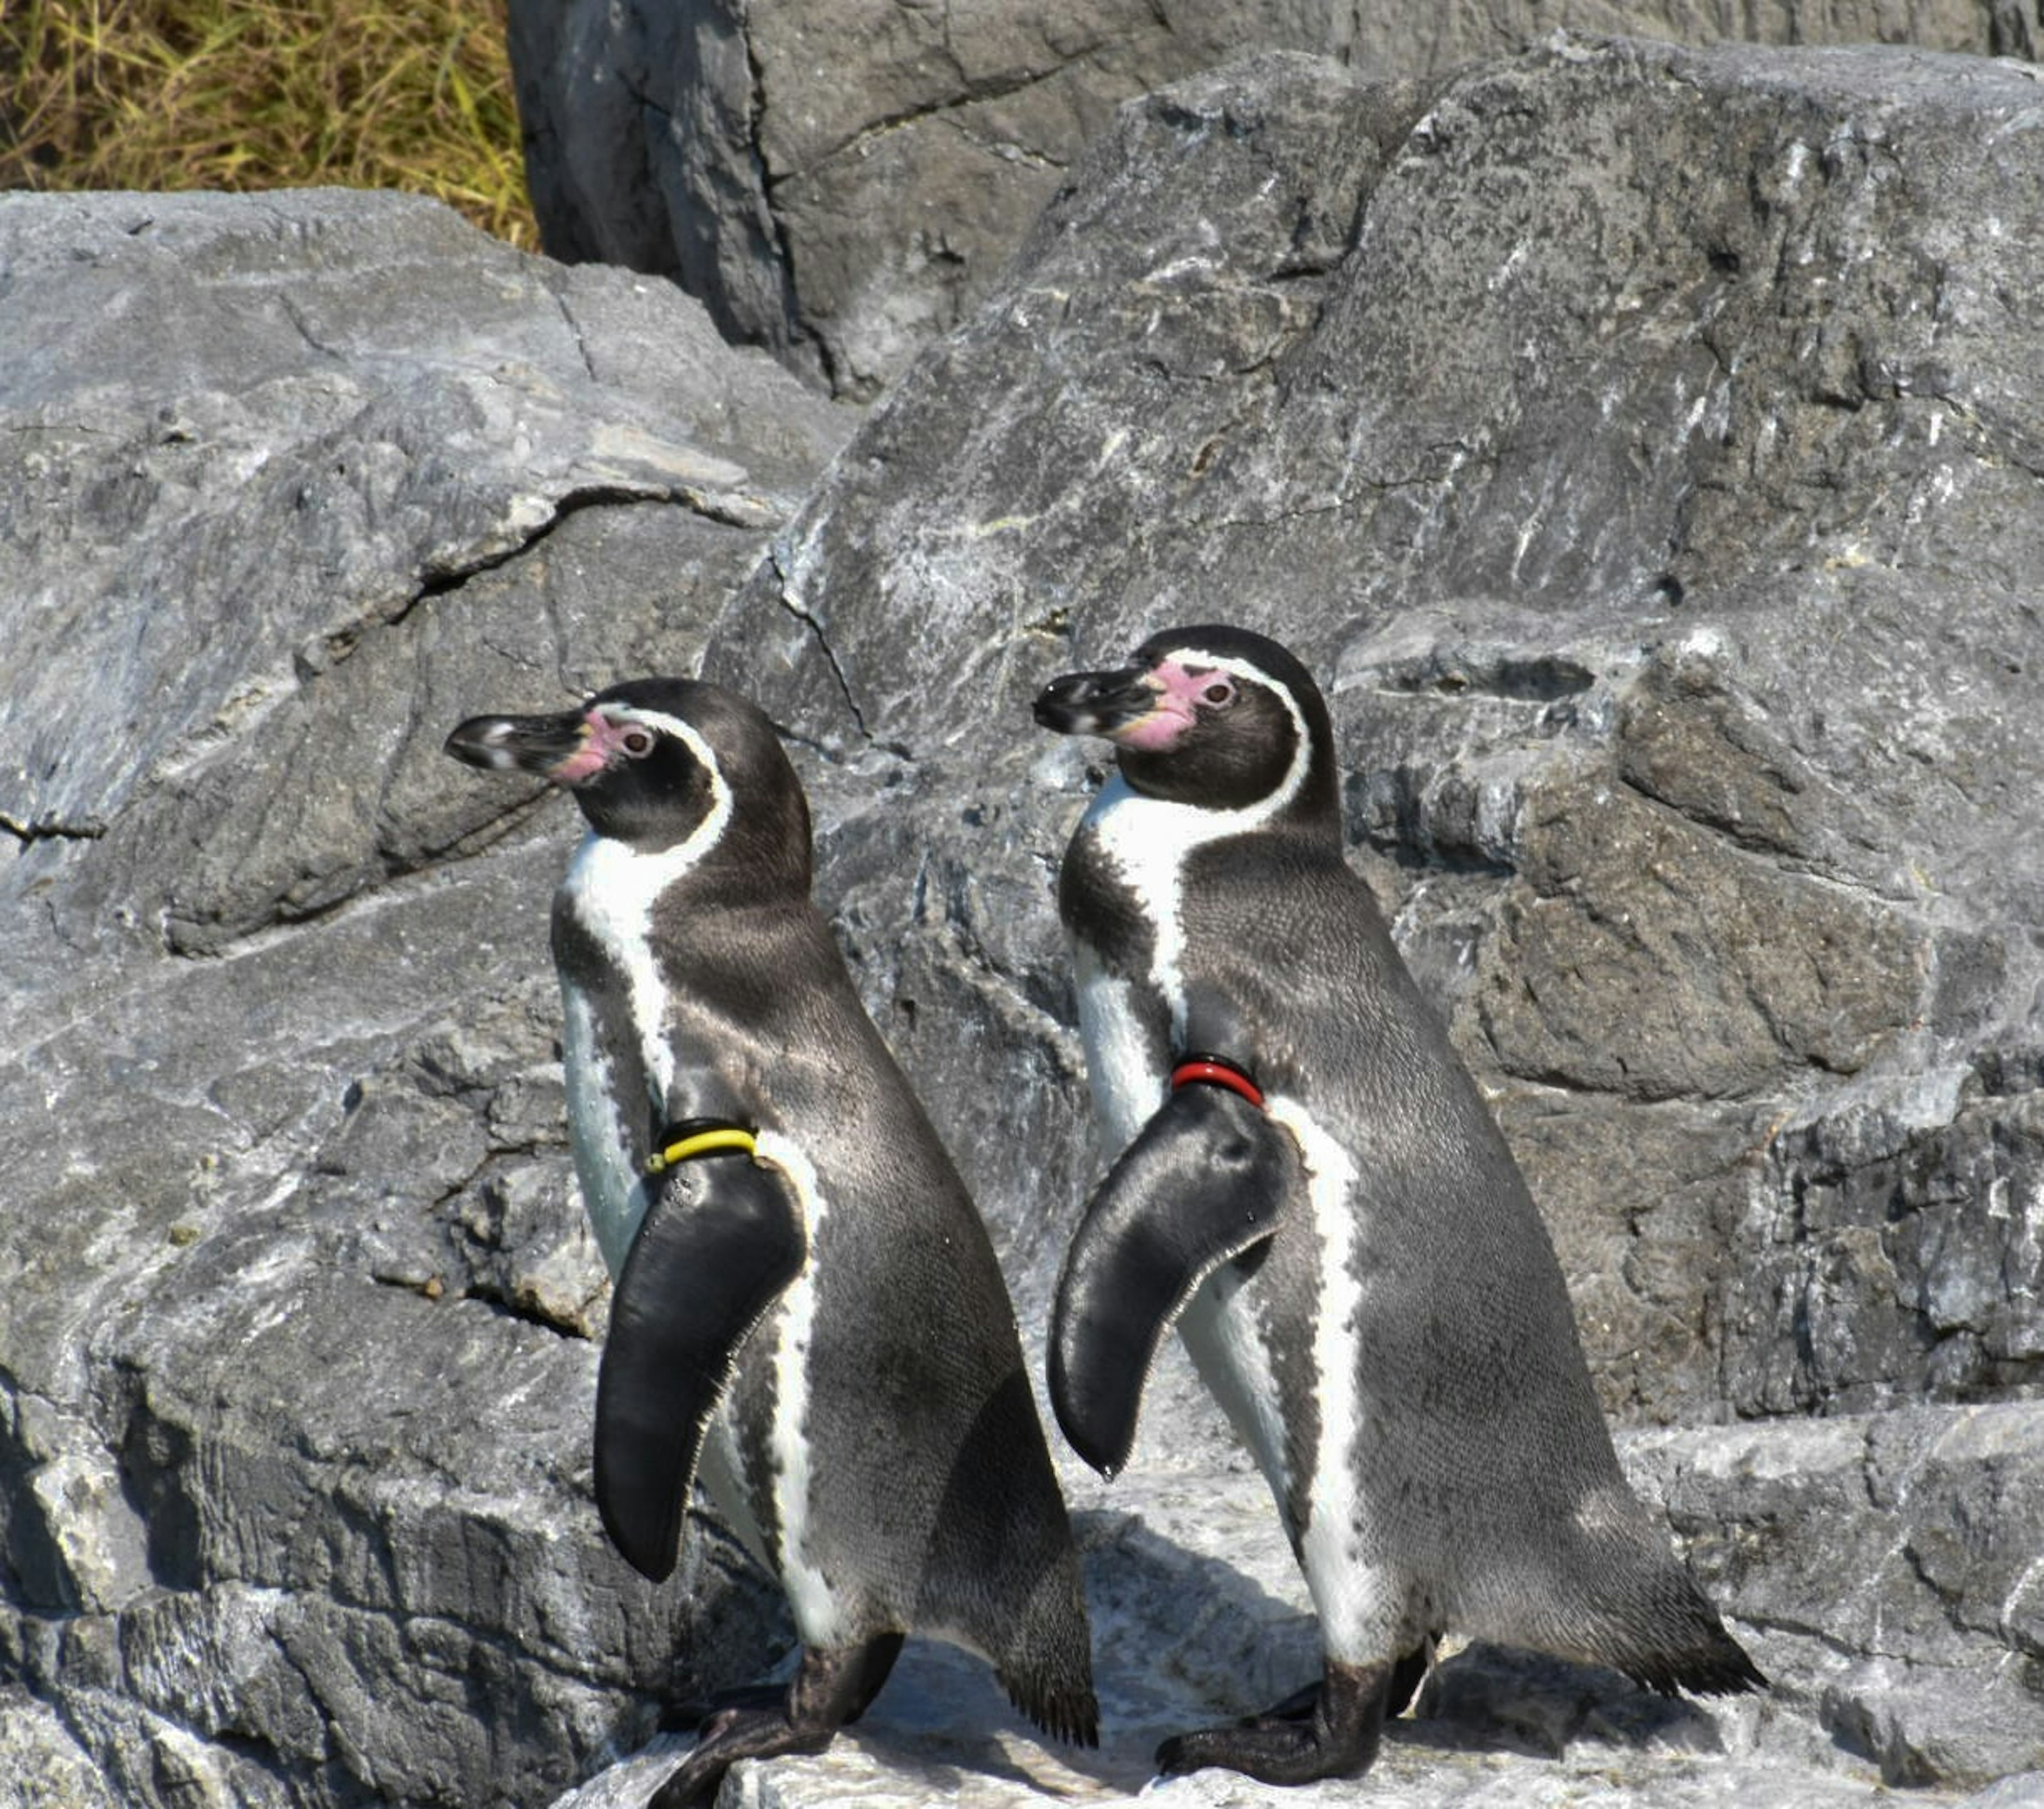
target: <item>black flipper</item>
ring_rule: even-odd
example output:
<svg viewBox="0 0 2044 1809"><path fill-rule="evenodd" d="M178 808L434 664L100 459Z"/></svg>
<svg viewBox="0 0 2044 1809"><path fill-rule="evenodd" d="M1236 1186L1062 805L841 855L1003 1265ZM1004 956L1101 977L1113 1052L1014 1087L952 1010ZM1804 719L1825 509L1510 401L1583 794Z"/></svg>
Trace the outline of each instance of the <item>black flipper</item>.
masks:
<svg viewBox="0 0 2044 1809"><path fill-rule="evenodd" d="M1114 1166L1096 1193L1066 1254L1055 1303L1048 1362L1048 1391L1065 1437L1088 1463L1111 1479L1125 1463L1132 1447L1143 1390L1162 1339L1197 1288L1223 1262L1250 1252L1275 1232L1284 1200L1304 1189L1304 1166L1292 1136L1239 1094L1217 1086L1189 1085L1174 1091Z"/></svg>
<svg viewBox="0 0 2044 1809"><path fill-rule="evenodd" d="M706 1431L744 1340L801 1269L807 1254L805 1227L788 1182L779 1173L737 1151L694 1159L673 1173L647 1212L617 1284L599 1374L595 1427L595 1493L605 1532L633 1568L657 1582L674 1569L685 1511Z"/></svg>

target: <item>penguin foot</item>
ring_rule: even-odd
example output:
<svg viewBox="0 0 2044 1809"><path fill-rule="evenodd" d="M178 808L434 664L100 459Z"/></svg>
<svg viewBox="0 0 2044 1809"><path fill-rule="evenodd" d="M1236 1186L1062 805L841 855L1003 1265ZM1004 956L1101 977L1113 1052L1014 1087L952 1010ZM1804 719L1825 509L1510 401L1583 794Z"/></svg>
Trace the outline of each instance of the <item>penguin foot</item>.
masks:
<svg viewBox="0 0 2044 1809"><path fill-rule="evenodd" d="M1385 1717L1390 1719L1403 1713L1417 1695L1426 1677L1431 1661L1431 1642L1400 1657L1392 1668L1386 1688ZM1321 1694L1322 1683L1316 1679L1257 1715L1246 1718L1237 1725L1246 1726L1306 1720L1313 1714Z"/></svg>
<svg viewBox="0 0 2044 1809"><path fill-rule="evenodd" d="M1228 1726L1194 1730L1165 1741L1155 1758L1160 1776L1171 1776L1209 1766L1235 1770L1266 1783L1293 1785L1324 1778L1358 1776L1368 1769L1377 1753L1388 1700L1412 1662L1409 1657L1396 1664L1350 1665L1328 1661L1321 1684L1289 1698L1267 1714Z"/></svg>
<svg viewBox="0 0 2044 1809"><path fill-rule="evenodd" d="M723 1707L705 1723L697 1746L649 1799L648 1809L703 1809L713 1802L726 1770L740 1760L820 1753L828 1748L839 1728L857 1719L877 1695L891 1669L905 1638L900 1633L886 1633L857 1646L825 1650L805 1648L799 1669L777 1706Z"/></svg>

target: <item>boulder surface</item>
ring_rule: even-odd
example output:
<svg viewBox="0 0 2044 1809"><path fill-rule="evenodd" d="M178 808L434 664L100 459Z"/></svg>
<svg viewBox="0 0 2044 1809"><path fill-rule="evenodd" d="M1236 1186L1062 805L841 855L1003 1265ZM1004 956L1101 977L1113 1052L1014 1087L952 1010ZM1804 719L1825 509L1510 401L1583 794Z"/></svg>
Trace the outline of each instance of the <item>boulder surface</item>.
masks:
<svg viewBox="0 0 2044 1809"><path fill-rule="evenodd" d="M1420 6L1383 0L1207 0L1194 7L1067 0L1024 10L983 0L939 6L853 0L512 0L510 43L532 196L549 252L669 275L705 302L727 335L764 346L838 394L870 398L902 371L920 347L970 316L1064 176L1122 100L1243 53L1285 49L1331 54L1374 80L1436 75L1471 59L1496 58L1560 28L1703 44L1739 38L1772 44L1875 42L2033 58L2044 38L2034 0L1830 0L1823 6L1673 0L1443 0Z"/></svg>

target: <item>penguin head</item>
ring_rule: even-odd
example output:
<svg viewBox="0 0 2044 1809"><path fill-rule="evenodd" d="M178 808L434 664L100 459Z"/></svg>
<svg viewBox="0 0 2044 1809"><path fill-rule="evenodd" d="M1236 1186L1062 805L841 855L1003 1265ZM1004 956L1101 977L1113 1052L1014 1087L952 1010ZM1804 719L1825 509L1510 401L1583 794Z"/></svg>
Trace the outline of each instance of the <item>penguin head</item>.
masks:
<svg viewBox="0 0 2044 1809"><path fill-rule="evenodd" d="M552 716L478 716L460 723L447 738L445 751L468 764L490 770L532 773L571 791L594 832L651 854L700 839L700 857L732 856L763 874L782 869L807 886L809 866L809 821L804 794L770 723L754 705L719 687L687 679L658 678L627 681L595 695L578 709Z"/></svg>
<svg viewBox="0 0 2044 1809"><path fill-rule="evenodd" d="M1220 810L1239 811L1262 805L1285 820L1339 824L1339 800L1331 723L1320 689L1306 669L1280 643L1243 628L1212 625L1170 630L1152 636L1119 669L1065 674L1052 681L1035 701L1035 720L1058 733L1101 736L1116 745L1120 771L1132 789L1143 796Z"/></svg>

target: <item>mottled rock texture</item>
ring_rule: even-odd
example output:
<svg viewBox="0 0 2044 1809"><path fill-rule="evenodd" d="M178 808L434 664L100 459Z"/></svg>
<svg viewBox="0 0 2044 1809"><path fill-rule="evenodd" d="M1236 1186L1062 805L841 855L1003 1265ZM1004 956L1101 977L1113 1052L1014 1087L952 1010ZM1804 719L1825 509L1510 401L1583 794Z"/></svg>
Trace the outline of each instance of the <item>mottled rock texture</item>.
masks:
<svg viewBox="0 0 2044 1809"><path fill-rule="evenodd" d="M567 1180L543 920L573 814L440 759L440 736L472 709L548 707L621 673L705 663L783 723L817 809L820 892L865 991L989 1214L1030 1342L1094 1160L1050 878L1098 762L1028 726L1034 689L1168 622L1233 617L1283 636L1327 677L1346 765L1352 848L1495 1103L1550 1219L1628 1465L1778 1687L1764 1701L1671 1707L1597 1673L1482 1648L1454 1653L1366 1789L1393 1803L1833 1804L1901 1785L1997 1809L2044 1799L2044 1208L2038 639L2044 537L2044 85L2019 66L1898 52L1699 52L1573 40L1448 76L1367 83L1333 63L1272 56L1132 102L1072 172L982 309L920 358L825 470L851 422L655 282L517 257L423 204L371 198L0 200L0 812L13 832L1 875L0 1803L96 1777L120 1804L641 1803L659 1754L615 1765L678 1692L750 1675L780 1652L773 1605L705 1525L684 1588L646 1590L604 1549L588 1499L587 1418L602 1289ZM1262 1488L1178 1365L1159 1375L1131 1470L1110 1489L1076 1474L1108 1732L1098 1755L1051 1752L1006 1711L978 1661L919 1644L862 1728L822 1757L740 1771L728 1802L1000 1804L1129 1796L1160 1732L1275 1699L1311 1671L1314 1637ZM1285 1796L1206 1776L1160 1793L1184 1804L1353 1800L1347 1786Z"/></svg>
<svg viewBox="0 0 2044 1809"><path fill-rule="evenodd" d="M672 277L705 302L728 335L765 346L840 394L870 397L901 371L920 346L965 319L984 298L1032 222L1120 101L1239 54L1284 48L1333 55L1372 79L1437 75L1471 58L1496 58L1561 28L1704 44L1733 38L1778 44L1875 42L2032 58L2044 40L2036 0L1829 0L1823 6L1703 0L1225 0L1158 6L1119 0L1063 0L1025 9L993 0L513 0L511 42L532 192L548 249L558 258L607 261Z"/></svg>

